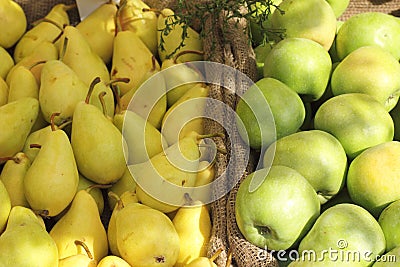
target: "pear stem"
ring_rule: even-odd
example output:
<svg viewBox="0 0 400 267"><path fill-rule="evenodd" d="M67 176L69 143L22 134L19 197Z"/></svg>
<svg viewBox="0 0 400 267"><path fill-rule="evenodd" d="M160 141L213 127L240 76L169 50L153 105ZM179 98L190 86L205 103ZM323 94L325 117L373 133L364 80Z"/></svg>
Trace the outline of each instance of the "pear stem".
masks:
<svg viewBox="0 0 400 267"><path fill-rule="evenodd" d="M124 208L124 205L121 199L117 194L112 191L109 191L108 194L109 197L114 198L117 202L118 208L120 209Z"/></svg>
<svg viewBox="0 0 400 267"><path fill-rule="evenodd" d="M72 123L72 120L69 120L63 123L58 126L58 129L62 129Z"/></svg>
<svg viewBox="0 0 400 267"><path fill-rule="evenodd" d="M107 116L107 108L105 102L104 97L107 93L104 91L103 91L99 93L98 97L101 104L104 116Z"/></svg>
<svg viewBox="0 0 400 267"><path fill-rule="evenodd" d="M30 144L31 145L28 147L32 148L39 148L39 149L43 146L39 144Z"/></svg>
<svg viewBox="0 0 400 267"><path fill-rule="evenodd" d="M60 113L53 113L50 118L50 123L52 131L56 131L58 128L56 128L56 126L54 122L54 119L55 117L60 115Z"/></svg>
<svg viewBox="0 0 400 267"><path fill-rule="evenodd" d="M177 64L177 61L179 57L184 55L187 54L195 54L203 56L204 55L204 51L194 50L183 50L181 51L174 56L173 60L174 64Z"/></svg>
<svg viewBox="0 0 400 267"><path fill-rule="evenodd" d="M12 160L17 163L19 163L15 160L18 158L14 157L0 157L0 162L5 162L11 160Z"/></svg>
<svg viewBox="0 0 400 267"><path fill-rule="evenodd" d="M111 84L110 86L112 90L116 103L115 111L114 112L117 110L121 111L121 100L118 88L118 85L114 84Z"/></svg>
<svg viewBox="0 0 400 267"><path fill-rule="evenodd" d="M111 86L111 85L119 82L128 83L130 82L130 78L116 78L111 80L105 85L110 86Z"/></svg>
<svg viewBox="0 0 400 267"><path fill-rule="evenodd" d="M94 259L92 254L90 250L86 244L87 243L82 242L84 241L79 240L75 240L74 242L76 246L77 245L82 246L87 254L88 257L92 260Z"/></svg>
<svg viewBox="0 0 400 267"><path fill-rule="evenodd" d="M209 258L211 262L214 262L223 251L223 248L220 248Z"/></svg>
<svg viewBox="0 0 400 267"><path fill-rule="evenodd" d="M152 59L152 67L150 71L150 72L154 72L156 69L156 58L153 54Z"/></svg>
<svg viewBox="0 0 400 267"><path fill-rule="evenodd" d="M31 70L35 67L41 64L44 64L48 61L43 60L41 61L39 61L35 62L31 65L26 68L29 70Z"/></svg>
<svg viewBox="0 0 400 267"><path fill-rule="evenodd" d="M89 88L85 101L86 104L89 104L89 101L93 91L96 84L100 83L101 81L100 77L96 77L91 83L89 87Z"/></svg>

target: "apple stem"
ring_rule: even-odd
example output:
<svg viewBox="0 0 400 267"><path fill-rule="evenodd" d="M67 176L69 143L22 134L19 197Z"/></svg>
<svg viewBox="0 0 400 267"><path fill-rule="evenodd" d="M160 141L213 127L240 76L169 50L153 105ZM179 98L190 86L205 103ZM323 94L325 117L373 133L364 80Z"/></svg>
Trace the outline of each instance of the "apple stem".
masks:
<svg viewBox="0 0 400 267"><path fill-rule="evenodd" d="M223 248L222 247L220 248L209 258L211 262L214 262L223 251Z"/></svg>
<svg viewBox="0 0 400 267"><path fill-rule="evenodd" d="M93 91L96 84L100 83L101 81L100 77L95 77L97 78L94 78L89 87L89 89L85 99L85 103L88 104L89 104L89 101Z"/></svg>
<svg viewBox="0 0 400 267"><path fill-rule="evenodd" d="M82 242L84 241L79 240L75 240L74 242L76 246L77 245L82 246L87 254L88 257L92 260L94 259L92 253L91 254L90 250L86 244L87 243Z"/></svg>
<svg viewBox="0 0 400 267"><path fill-rule="evenodd" d="M179 57L184 55L187 54L195 54L203 56L204 55L204 51L194 50L184 50L182 51L181 51L174 56L173 61L174 64L177 64L177 61Z"/></svg>
<svg viewBox="0 0 400 267"><path fill-rule="evenodd" d="M39 150L42 146L39 144L30 144L30 146L28 147L33 148L39 148Z"/></svg>
<svg viewBox="0 0 400 267"><path fill-rule="evenodd" d="M52 114L50 118L50 123L52 131L56 131L58 129L55 124L54 121L54 119L55 117L60 115L62 113L52 113Z"/></svg>

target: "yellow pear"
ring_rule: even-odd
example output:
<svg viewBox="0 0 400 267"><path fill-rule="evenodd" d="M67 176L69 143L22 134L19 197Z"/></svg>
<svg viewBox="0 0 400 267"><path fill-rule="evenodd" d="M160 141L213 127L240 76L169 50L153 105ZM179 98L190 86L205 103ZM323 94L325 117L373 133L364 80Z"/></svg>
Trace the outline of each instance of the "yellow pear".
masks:
<svg viewBox="0 0 400 267"><path fill-rule="evenodd" d="M138 266L173 266L177 259L179 252L180 245L179 237L170 219L163 213L157 210L150 208L137 208L143 204L132 203L127 205L117 213L115 220L117 246L121 257L133 267Z"/></svg>
<svg viewBox="0 0 400 267"><path fill-rule="evenodd" d="M209 93L209 87L202 84L198 84L191 88L172 105L165 114L162 122L161 131L169 144L176 143L178 140L194 131L200 134L203 134L204 124L205 108Z"/></svg>
<svg viewBox="0 0 400 267"><path fill-rule="evenodd" d="M39 86L35 77L31 71L27 67L23 66L17 66L10 77L8 101L10 102L18 99L24 97L32 97L38 99L39 97Z"/></svg>
<svg viewBox="0 0 400 267"><path fill-rule="evenodd" d="M43 227L42 224L32 210L21 206L15 206L11 209L6 229L0 237L0 260L1 266L8 266L23 267L27 266L34 267L54 267L58 266L58 254L56 245L54 241Z"/></svg>
<svg viewBox="0 0 400 267"><path fill-rule="evenodd" d="M121 113L114 116L114 123L124 136L128 149L128 164L135 164L142 163L164 150L162 149L167 147L167 143L165 139L158 129L157 129L151 124L143 118L134 112L129 110L126 110Z"/></svg>
<svg viewBox="0 0 400 267"><path fill-rule="evenodd" d="M118 21L121 26L122 30L128 30L134 32L144 43L155 56L158 52L157 43L157 16L155 12L151 10L147 4L140 0L123 0L120 4L118 15Z"/></svg>
<svg viewBox="0 0 400 267"><path fill-rule="evenodd" d="M61 259L72 255L86 253L84 249L80 246L75 245L76 240L84 242L93 255L93 259L97 262L108 254L108 244L106 231L100 217L96 203L92 196L85 190L79 190L76 194L68 210L55 224L50 231L50 235L54 240L57 245L60 260Z"/></svg>
<svg viewBox="0 0 400 267"><path fill-rule="evenodd" d="M194 186L196 178L196 173L198 169L199 159L200 154L198 147L198 141L196 137L192 136L187 136L158 154L154 156L144 163L136 164L128 166L137 184L136 190L139 201L148 206L166 213L173 211L185 203L184 192L185 188Z"/></svg>
<svg viewBox="0 0 400 267"><path fill-rule="evenodd" d="M115 22L115 18L117 10L117 7L114 1L109 1L101 5L92 12L76 25L76 27L83 35L93 51L100 56L105 63L107 64L111 61L113 49L113 42L115 34L116 27Z"/></svg>
<svg viewBox="0 0 400 267"><path fill-rule="evenodd" d="M107 83L109 82L110 78L109 72L106 65L99 55L95 53L88 42L80 31L76 27L69 25L64 28L64 32L60 39L60 60L70 67L88 87L96 77L100 77L101 80Z"/></svg>
<svg viewBox="0 0 400 267"><path fill-rule="evenodd" d="M207 248L210 238L212 226L209 212L206 206L201 201L193 201L193 202L179 208L172 221L180 239L180 252L175 267L181 267L195 259L195 258L207 256Z"/></svg>
<svg viewBox="0 0 400 267"><path fill-rule="evenodd" d="M109 255L105 257L98 263L97 267L132 267L126 261L119 257L114 255Z"/></svg>
<svg viewBox="0 0 400 267"><path fill-rule="evenodd" d="M55 119L55 124L58 125L72 118L77 103L84 100L88 92L89 88L69 66L60 60L49 60L44 65L42 70L40 87L39 92L39 99L41 110L46 121L50 122L50 119L53 113L61 113Z"/></svg>
<svg viewBox="0 0 400 267"><path fill-rule="evenodd" d="M15 62L19 62L25 57L31 54L37 47L41 42L45 41L50 42L54 42L59 36L62 32L64 25L69 25L70 23L69 17L67 11L74 7L74 5L67 5L60 3L62 4L57 4L52 7L46 16L42 19L30 29L24 33L24 34L18 42L15 47L13 55Z"/></svg>
<svg viewBox="0 0 400 267"><path fill-rule="evenodd" d="M26 140L37 117L39 112L39 102L37 99L30 97L25 97L6 104L0 107L0 158L7 157L11 157L22 150Z"/></svg>
<svg viewBox="0 0 400 267"><path fill-rule="evenodd" d="M181 51L188 50L203 51L203 45L198 33L189 26L182 23L176 23L176 20L180 18L170 9L166 8L161 11L158 17L157 28L158 52L159 56L162 61L173 56ZM195 54L187 54L181 57L182 62L203 60L202 56ZM184 32L184 27L187 29L185 38L182 44L182 37Z"/></svg>
<svg viewBox="0 0 400 267"><path fill-rule="evenodd" d="M6 226L9 216L12 207L11 204L11 199L8 191L6 187L2 181L0 181L0 236L6 227Z"/></svg>
<svg viewBox="0 0 400 267"><path fill-rule="evenodd" d="M134 32L125 30L126 31L118 31L114 39L113 54L111 70L111 79L122 78L129 78L129 83L119 85L120 93L122 96L132 88L138 88L143 81L143 77L153 68L153 55L151 52L143 42ZM160 69L158 62L156 62L156 69Z"/></svg>
<svg viewBox="0 0 400 267"><path fill-rule="evenodd" d="M32 209L38 213L43 215L52 217L57 215L63 211L71 202L77 190L79 179L78 172L72 148L67 134L62 130L53 128L51 133L47 136L30 168L28 170L24 178L24 190L26 198Z"/></svg>
<svg viewBox="0 0 400 267"><path fill-rule="evenodd" d="M47 136L51 134L53 130L51 125L48 125L48 126L30 133L26 139L24 146L22 150L32 163L33 162L41 148L36 146L37 145L43 145L47 137Z"/></svg>
<svg viewBox="0 0 400 267"><path fill-rule="evenodd" d="M113 91L110 86L110 83L106 83L103 81L101 81L95 85L92 93L89 100L89 104L91 104L99 108L105 115L111 119L114 117L115 109L115 104L114 95Z"/></svg>
<svg viewBox="0 0 400 267"><path fill-rule="evenodd" d="M39 84L40 84L41 72L44 64L36 64L39 62L43 62L58 59L59 55L57 47L52 42L46 41L42 41L44 42L39 43L35 50L32 53L25 57L11 68L7 75L6 80L7 84L10 84L10 80L13 72L18 66L24 66L30 69Z"/></svg>
<svg viewBox="0 0 400 267"><path fill-rule="evenodd" d="M108 189L107 188L107 192L111 191L118 196L121 197L125 192L130 191L135 192L136 186L135 180L133 178L128 168L126 167L125 171L122 177ZM108 199L109 207L114 208L117 202L117 201L114 197L108 197Z"/></svg>
<svg viewBox="0 0 400 267"><path fill-rule="evenodd" d="M0 25L1 30L0 33L0 46L7 49L13 46L22 36L25 32L27 28L27 19L25 13L20 4L12 0L2 0L0 3L0 18L1 16Z"/></svg>
<svg viewBox="0 0 400 267"><path fill-rule="evenodd" d="M8 95L9 89L7 84L4 80L4 79L0 77L0 106L1 106L5 105L8 101Z"/></svg>
<svg viewBox="0 0 400 267"><path fill-rule="evenodd" d="M11 202L11 206L20 206L29 207L29 203L27 202L24 191L24 178L27 171L31 165L30 159L23 152L19 152L7 161L4 165L2 170L0 174L0 179L9 193L10 200Z"/></svg>
<svg viewBox="0 0 400 267"><path fill-rule="evenodd" d="M7 75L10 70L14 65L15 64L14 60L8 51L4 48L0 46L0 62L2 62L0 66L0 77L4 79L5 79Z"/></svg>
<svg viewBox="0 0 400 267"><path fill-rule="evenodd" d="M77 254L69 256L66 257L59 260L58 267L95 267L97 266L97 262L93 259L93 256L91 252L85 243L79 240L75 240L75 245L77 246L81 246L84 250L85 254Z"/></svg>
<svg viewBox="0 0 400 267"><path fill-rule="evenodd" d="M73 116L71 136L71 143L75 156L79 172L88 179L99 184L108 184L113 183L120 179L126 170L126 165L121 133L115 125L94 105L88 104L88 100L95 83L93 83L90 88L86 100L79 102L76 106Z"/></svg>

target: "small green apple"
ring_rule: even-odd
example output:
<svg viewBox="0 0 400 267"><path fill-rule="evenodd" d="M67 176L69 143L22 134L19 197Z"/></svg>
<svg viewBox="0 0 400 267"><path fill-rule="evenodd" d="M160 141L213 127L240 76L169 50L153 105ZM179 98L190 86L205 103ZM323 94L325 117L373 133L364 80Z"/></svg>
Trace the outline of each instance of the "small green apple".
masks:
<svg viewBox="0 0 400 267"><path fill-rule="evenodd" d="M338 56L342 60L353 51L362 46L377 45L389 52L398 60L400 59L400 46L398 45L400 42L400 24L397 18L392 15L381 12L364 12L362 13L356 14L347 19L340 28L336 37L336 47Z"/></svg>
<svg viewBox="0 0 400 267"><path fill-rule="evenodd" d="M247 176L241 183L237 193L235 205L236 222L241 232L248 241L255 245L264 249L277 250L283 250L291 248L305 235L319 215L320 211L320 204L316 193L313 188L303 176L296 171L288 167L275 165L267 169L260 169ZM249 187L251 181L255 175L260 175L266 178L256 190L250 192Z"/></svg>
<svg viewBox="0 0 400 267"><path fill-rule="evenodd" d="M270 146L264 155L269 155L268 150L275 149L272 165L283 165L294 169L304 176L313 187L317 193L321 204L324 203L341 190L344 184L347 168L347 156L340 142L332 135L326 132L318 130L310 130L306 131L300 131L279 139L275 142L275 146ZM264 156L263 161L265 168L265 162L269 163L269 159Z"/></svg>
<svg viewBox="0 0 400 267"><path fill-rule="evenodd" d="M301 241L299 245L299 252L301 256L304 251L313 251L316 255L318 261L326 260L326 265L314 265L311 261L311 265L292 265L294 266L350 266L354 267L358 266L362 267L371 265L370 260L374 260L378 256L385 252L385 238L381 228L375 218L366 210L358 205L345 203L346 204L338 204L324 211L318 218L308 233ZM335 252L332 257L329 251ZM307 261L307 255L303 260Z"/></svg>
<svg viewBox="0 0 400 267"><path fill-rule="evenodd" d="M353 159L364 150L370 147L393 140L394 130L393 120L383 105L369 95L360 93L349 93L332 97L323 103L317 110L314 119L314 128L328 132L335 136L340 142L345 150L349 159Z"/></svg>
<svg viewBox="0 0 400 267"><path fill-rule="evenodd" d="M389 112L396 104L399 98L400 88L400 63L388 52L382 48L377 46L363 46L353 51L340 62L332 73L331 84L332 91L334 95L349 93L364 93L372 96L386 107Z"/></svg>
<svg viewBox="0 0 400 267"><path fill-rule="evenodd" d="M395 248L394 248L381 256L372 266L373 267L398 267L400 262L400 246Z"/></svg>
<svg viewBox="0 0 400 267"><path fill-rule="evenodd" d="M381 213L378 219L378 221L385 235L386 243L386 251L391 250L396 247L400 247L400 199L393 202L386 207Z"/></svg>
<svg viewBox="0 0 400 267"><path fill-rule="evenodd" d="M290 38L297 37L310 39L320 44L327 52L332 45L336 32L336 17L333 10L326 0L285 0L277 7L284 12L274 12L271 17L271 25L273 29L284 29L285 38Z"/></svg>
<svg viewBox="0 0 400 267"><path fill-rule="evenodd" d="M355 203L362 206L369 211L377 218L384 208L394 201L400 199L400 142L396 141L390 141L368 148L359 155L350 163L347 178L347 186L350 196Z"/></svg>
<svg viewBox="0 0 400 267"><path fill-rule="evenodd" d="M274 46L267 56L264 63L264 77L271 77L279 80L287 85L293 90L303 97L306 101L314 101L320 98L324 93L330 78L332 63L329 53L318 43L309 39L301 38L288 38L281 41Z"/></svg>
<svg viewBox="0 0 400 267"><path fill-rule="evenodd" d="M237 121L239 133L245 141L248 140L251 147L258 150L269 145L277 139L297 131L303 123L305 116L305 110L304 105L299 95L283 83L278 80L271 78L263 78L250 87L242 96L238 102L236 109L238 117Z"/></svg>
<svg viewBox="0 0 400 267"><path fill-rule="evenodd" d="M339 18L346 10L349 4L350 0L326 0L333 10L336 17L337 18Z"/></svg>

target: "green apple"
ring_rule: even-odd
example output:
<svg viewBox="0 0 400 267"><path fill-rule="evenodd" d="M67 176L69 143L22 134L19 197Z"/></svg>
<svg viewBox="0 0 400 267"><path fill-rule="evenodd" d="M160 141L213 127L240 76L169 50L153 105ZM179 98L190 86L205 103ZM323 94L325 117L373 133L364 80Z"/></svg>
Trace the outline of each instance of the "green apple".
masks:
<svg viewBox="0 0 400 267"><path fill-rule="evenodd" d="M332 97L323 103L317 110L314 119L314 128L328 132L335 136L339 140L346 152L349 159L353 159L364 150L370 147L392 140L394 135L394 129L393 120L382 104L372 97L366 94L358 93L349 93Z"/></svg>
<svg viewBox="0 0 400 267"><path fill-rule="evenodd" d="M317 261L325 260L327 265L315 265L311 263L310 265L293 265L296 266L350 266L354 267L359 266L371 266L370 260L374 260L378 256L385 252L385 238L381 228L375 218L366 210L358 205L345 203L346 204L338 204L324 211L318 218L311 229L301 241L299 245L299 254L306 256L299 259L307 262L309 254L302 252L306 251L315 253Z"/></svg>
<svg viewBox="0 0 400 267"><path fill-rule="evenodd" d="M347 176L347 186L350 196L355 203L362 206L369 211L377 218L384 208L394 201L400 199L400 142L396 141L392 141L374 146L365 150L353 160L350 164Z"/></svg>
<svg viewBox="0 0 400 267"><path fill-rule="evenodd" d="M244 237L251 243L264 249L277 250L285 250L295 246L300 239L305 235L320 214L320 204L316 193L313 188L303 176L295 170L285 166L280 166L276 165L269 168L260 169L247 176L241 183L236 196L235 209L236 221L239 228ZM265 178L260 186L254 191L250 191L249 188L252 180L257 174Z"/></svg>
<svg viewBox="0 0 400 267"><path fill-rule="evenodd" d="M364 12L352 16L346 20L339 30L336 39L336 47L338 56L342 60L353 51L362 46L377 45L389 52L398 60L400 59L400 46L398 45L400 42L400 24L397 18L392 15L381 12Z"/></svg>
<svg viewBox="0 0 400 267"><path fill-rule="evenodd" d="M394 248L381 256L372 266L375 267L398 267L400 262L400 246L395 248Z"/></svg>
<svg viewBox="0 0 400 267"><path fill-rule="evenodd" d="M349 4L350 0L326 0L333 10L336 17L337 18L339 18L346 10Z"/></svg>
<svg viewBox="0 0 400 267"><path fill-rule="evenodd" d="M400 90L400 63L388 52L382 48L377 46L363 46L353 51L340 62L332 73L331 82L332 93L336 95L348 93L364 93L370 95L384 105L389 112L398 102Z"/></svg>
<svg viewBox="0 0 400 267"><path fill-rule="evenodd" d="M386 251L392 250L396 247L400 247L400 199L393 202L386 207L381 213L378 219L378 221L384 233L386 241Z"/></svg>
<svg viewBox="0 0 400 267"><path fill-rule="evenodd" d="M331 59L329 53L318 43L309 39L303 38L288 38L281 41L274 46L267 56L264 63L264 77L271 77L280 80L308 101L314 101L320 98L323 94L327 86L330 76L332 65Z"/></svg>
<svg viewBox="0 0 400 267"><path fill-rule="evenodd" d="M268 150L275 149L272 165L283 165L294 169L304 176L313 187L317 193L321 204L323 204L342 189L345 182L347 167L347 156L340 142L332 135L326 132L318 130L309 130L297 132L279 139L275 142L275 146L270 146L264 155L263 161L264 167L269 167L264 164L271 162L265 155L269 155Z"/></svg>
<svg viewBox="0 0 400 267"><path fill-rule="evenodd" d="M244 141L248 140L251 147L259 150L275 141L277 137L278 139L297 131L303 123L305 116L305 107L299 95L283 83L278 80L271 78L263 78L258 81L245 92L239 100L236 108L238 129Z"/></svg>
<svg viewBox="0 0 400 267"><path fill-rule="evenodd" d="M285 38L297 37L310 39L320 44L327 52L332 45L336 32L336 17L333 10L326 0L285 0L277 7L284 12L274 12L271 17L271 25L273 29L284 29Z"/></svg>
<svg viewBox="0 0 400 267"><path fill-rule="evenodd" d="M390 111L390 114L393 120L394 124L395 131L394 134L394 140L400 141L400 102L398 101L396 106Z"/></svg>

